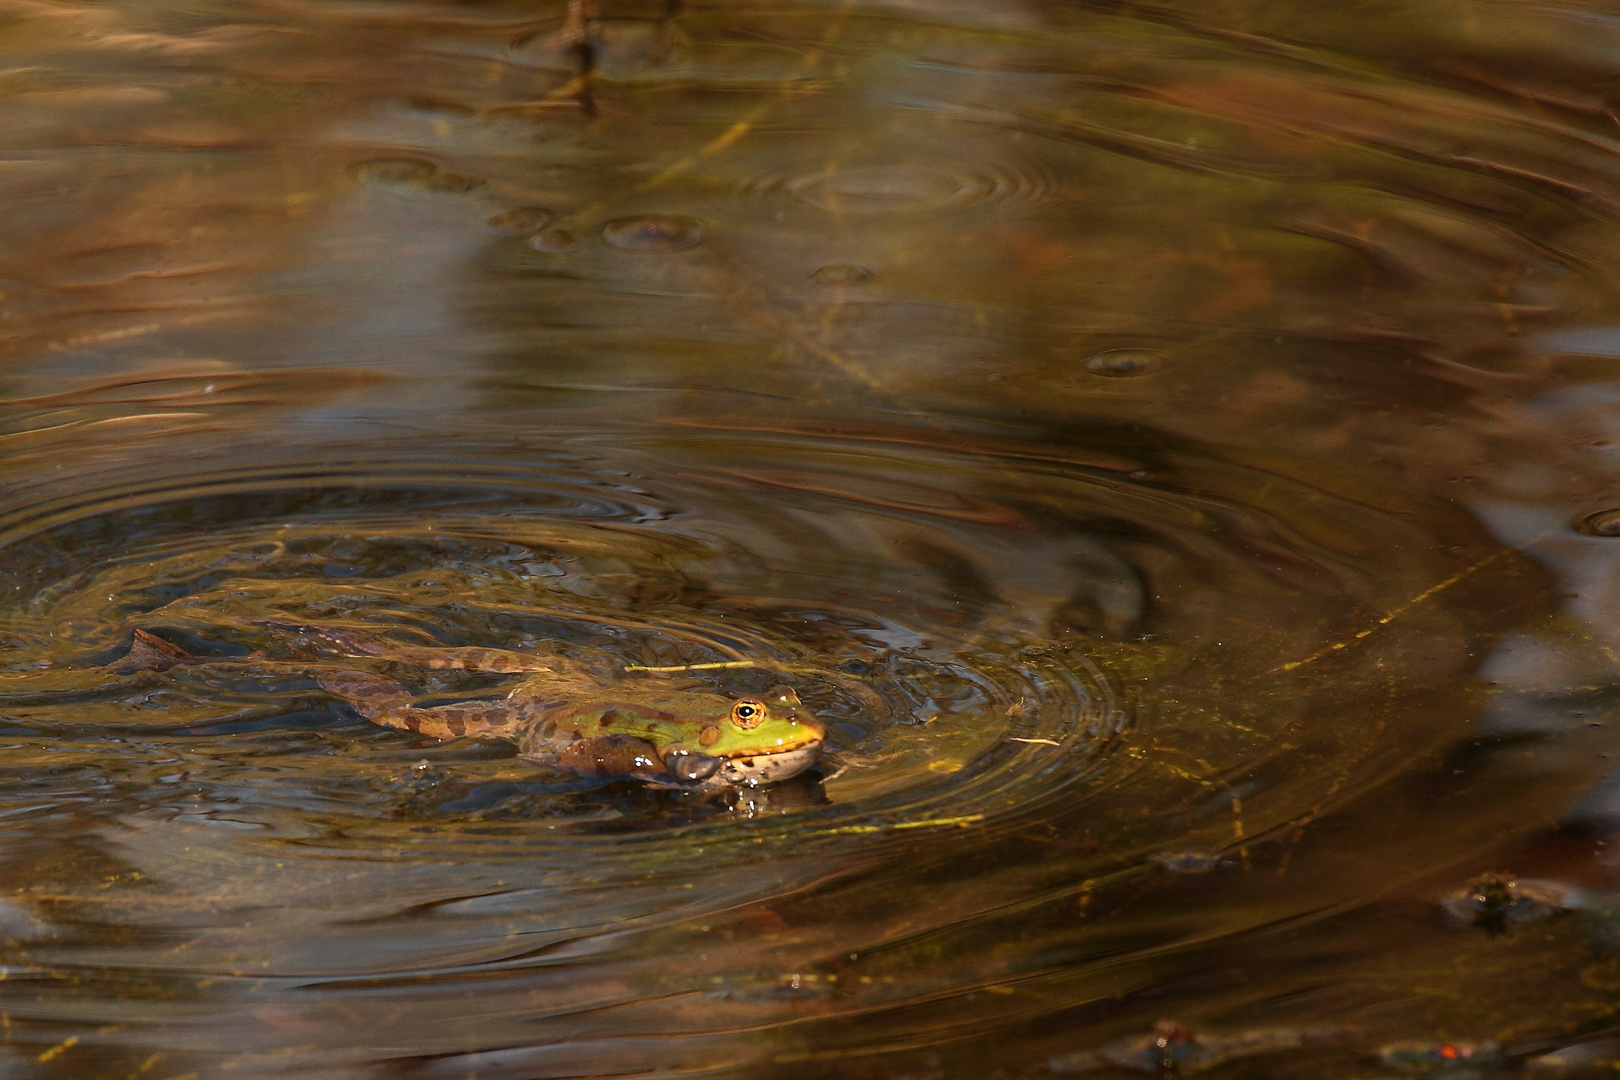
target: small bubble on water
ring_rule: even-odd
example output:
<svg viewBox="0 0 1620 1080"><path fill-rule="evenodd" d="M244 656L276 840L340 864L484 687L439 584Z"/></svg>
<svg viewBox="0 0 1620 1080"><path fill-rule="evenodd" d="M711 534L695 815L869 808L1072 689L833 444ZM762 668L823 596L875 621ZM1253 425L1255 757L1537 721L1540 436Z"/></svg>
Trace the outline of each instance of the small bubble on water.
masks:
<svg viewBox="0 0 1620 1080"><path fill-rule="evenodd" d="M1580 531L1589 535L1601 537L1620 537L1620 508L1597 512L1584 518L1577 526Z"/></svg>
<svg viewBox="0 0 1620 1080"><path fill-rule="evenodd" d="M538 207L519 207L492 216L486 222L486 227L489 232L505 236L527 236L542 229L550 222L552 215L548 210Z"/></svg>
<svg viewBox="0 0 1620 1080"><path fill-rule="evenodd" d="M418 158L400 157L363 161L350 166L350 173L358 181L370 187L406 194L441 193L463 193L484 185L484 179L453 173L441 173L433 162Z"/></svg>
<svg viewBox="0 0 1620 1080"><path fill-rule="evenodd" d="M616 219L605 224L602 230L603 240L611 246L625 251L658 252L672 252L692 247L701 242L705 235L702 226L693 219L675 215L650 214Z"/></svg>
<svg viewBox="0 0 1620 1080"><path fill-rule="evenodd" d="M558 228L541 230L528 238L527 245L535 251L544 254L564 254L579 250L579 243L570 231Z"/></svg>
<svg viewBox="0 0 1620 1080"><path fill-rule="evenodd" d="M351 166L350 172L358 181L375 188L399 191L418 190L437 173L437 166L431 162L414 158L392 158L360 162Z"/></svg>
<svg viewBox="0 0 1620 1080"><path fill-rule="evenodd" d="M1547 881L1522 881L1505 872L1481 874L1463 888L1441 899L1441 908L1448 918L1460 924L1480 927L1494 933L1503 933L1512 925L1541 921L1577 903L1576 891L1570 887Z"/></svg>
<svg viewBox="0 0 1620 1080"><path fill-rule="evenodd" d="M840 264L823 265L810 274L810 280L818 285L841 286L850 286L863 284L872 280L875 275L871 269L857 264Z"/></svg>
<svg viewBox="0 0 1620 1080"><path fill-rule="evenodd" d="M1164 358L1162 354L1146 350L1132 349L1109 350L1095 355L1085 361L1085 368L1093 374L1106 377L1135 377L1152 373L1162 365Z"/></svg>

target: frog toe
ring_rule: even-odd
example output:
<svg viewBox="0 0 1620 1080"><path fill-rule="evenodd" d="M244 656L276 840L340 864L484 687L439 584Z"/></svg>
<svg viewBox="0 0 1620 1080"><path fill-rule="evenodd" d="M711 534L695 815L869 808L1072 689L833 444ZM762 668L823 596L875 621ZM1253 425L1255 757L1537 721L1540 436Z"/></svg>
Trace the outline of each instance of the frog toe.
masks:
<svg viewBox="0 0 1620 1080"><path fill-rule="evenodd" d="M715 774L720 768L724 761L720 758L684 750L669 750L664 757L664 764L670 775L680 781L691 783L706 780Z"/></svg>

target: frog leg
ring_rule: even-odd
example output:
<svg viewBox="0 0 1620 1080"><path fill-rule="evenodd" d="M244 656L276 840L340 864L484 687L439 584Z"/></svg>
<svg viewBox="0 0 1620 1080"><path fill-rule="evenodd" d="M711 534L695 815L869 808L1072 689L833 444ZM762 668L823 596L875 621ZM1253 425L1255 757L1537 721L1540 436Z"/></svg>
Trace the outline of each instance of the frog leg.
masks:
<svg viewBox="0 0 1620 1080"><path fill-rule="evenodd" d="M161 672L180 664L196 662L197 658L182 648L137 627L133 632L133 638L130 650L123 658L104 667L118 675L127 675L146 670Z"/></svg>
<svg viewBox="0 0 1620 1080"><path fill-rule="evenodd" d="M367 719L375 723L443 740L465 737L512 738L520 722L526 719L526 710L503 701L473 701L434 706L412 706L410 692L398 681L369 672L344 670L318 672L315 679L324 689L346 701Z"/></svg>
<svg viewBox="0 0 1620 1080"><path fill-rule="evenodd" d="M684 768L671 769L649 741L623 734L580 737L562 736L553 724L541 725L546 709L560 702L540 700L544 695L512 695L503 700L456 703L426 707L412 705L410 692L399 682L375 673L360 671L336 671L317 674L321 687L344 699L371 722L444 740L463 737L497 737L519 743L525 757L591 777L632 777L660 781L702 779L718 768L719 760L692 754L715 765L700 777L688 775L702 764L681 762Z"/></svg>
<svg viewBox="0 0 1620 1080"><path fill-rule="evenodd" d="M555 669L555 659L491 648L477 647L404 647L395 650L387 658L431 670L461 670L493 673L548 672Z"/></svg>
<svg viewBox="0 0 1620 1080"><path fill-rule="evenodd" d="M430 670L463 670L493 673L542 672L555 670L558 659L508 650L478 647L417 646L399 644L362 630L261 620L255 624L281 637L355 657L375 657Z"/></svg>

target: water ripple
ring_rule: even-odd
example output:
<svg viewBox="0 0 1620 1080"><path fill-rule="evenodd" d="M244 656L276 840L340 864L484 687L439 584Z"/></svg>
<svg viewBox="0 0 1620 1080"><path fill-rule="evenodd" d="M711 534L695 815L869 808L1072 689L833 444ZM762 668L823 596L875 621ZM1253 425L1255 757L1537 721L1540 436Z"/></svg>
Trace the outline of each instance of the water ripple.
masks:
<svg viewBox="0 0 1620 1080"><path fill-rule="evenodd" d="M758 504L721 497L709 483L653 481L567 457L522 461L347 453L319 464L269 452L250 466L202 460L134 464L89 475L53 475L9 492L0 509L6 553L2 588L16 599L5 635L13 685L0 691L0 703L17 722L38 726L66 707L59 731L92 740L95 729L157 739L153 755L210 753L193 740L227 736L278 758L310 749L281 739L320 698L308 681L238 679L225 687L179 674L121 685L83 666L115 654L132 626L160 628L213 649L273 649L257 626L264 618L339 622L420 641L561 649L610 677L632 665L673 666L750 659L760 670L692 673L691 680L730 694L757 692L783 677L796 684L833 731L822 781L837 810L819 832L830 837L882 831L910 820L978 815L1060 762L1072 780L1125 729L1128 709L1084 652L1059 651L1032 663L992 641L978 645L906 605L831 602L817 596L822 566L847 563L850 583L892 574L851 548L865 530L780 534L790 520L726 522ZM981 498L802 471L714 473L723 490L739 481L844 503L855 516L929 517L971 531L1017 525L1019 514ZM561 777L507 788L515 803L465 802L475 780L451 779L442 791L410 794L411 806L476 806L475 818L547 819L546 789L568 803L578 782ZM383 749L364 816L388 811L397 737L362 728L361 743ZM814 567L772 566L783 546L821 552ZM129 693L160 708L139 722L116 718ZM316 769L304 782L311 809L331 813ZM35 673L37 648L65 659L67 674ZM644 801L641 813L664 814L660 800Z"/></svg>

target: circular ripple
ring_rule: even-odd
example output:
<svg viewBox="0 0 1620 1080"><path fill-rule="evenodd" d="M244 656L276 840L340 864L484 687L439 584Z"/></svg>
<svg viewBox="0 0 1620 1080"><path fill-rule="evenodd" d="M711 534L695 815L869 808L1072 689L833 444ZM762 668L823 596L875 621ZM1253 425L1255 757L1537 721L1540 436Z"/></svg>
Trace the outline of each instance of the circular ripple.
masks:
<svg viewBox="0 0 1620 1080"><path fill-rule="evenodd" d="M1163 354L1147 350L1133 349L1118 349L1093 355L1085 361L1086 370L1096 375L1112 378L1131 378L1150 374L1158 370L1165 363Z"/></svg>
<svg viewBox="0 0 1620 1080"><path fill-rule="evenodd" d="M579 250L579 244L576 238L570 231L559 228L550 228L540 230L526 240L528 247L541 254L566 254Z"/></svg>
<svg viewBox="0 0 1620 1080"><path fill-rule="evenodd" d="M664 828L668 807L637 785L620 785L618 795L584 796L580 780L516 761L509 746L464 762L465 748L412 742L341 711L309 680L251 676L212 686L199 671L162 679L163 709L130 713L129 695L150 693L94 668L124 650L137 626L207 649L276 655L265 621L359 626L398 641L558 651L598 672L606 689L635 668L682 669L671 676L728 696L789 682L830 727L824 767L801 784L750 795L751 812L800 805L809 797L817 827L794 844L922 827L915 822L977 823L993 831L1018 828L1048 811L1062 816L1108 792L1092 813L1130 823L1126 849L1153 842L1193 851L1199 840L1181 836L1174 817L1142 813L1144 791L1087 786L1130 736L1131 701L1115 688L1119 672L1151 672L1163 661L1125 644L1150 616L1143 576L1107 537L1129 530L1133 544L1208 551L1201 517L1130 485L1136 462L1083 455L1070 464L1030 461L1013 446L989 447L927 432L866 437L812 432L714 434L692 441L649 439L635 430L594 433L595 456L560 458L455 439L417 440L408 448L284 452L201 436L189 453L165 448L80 474L41 473L0 500L0 595L29 597L3 624L20 698L0 687L4 715L28 702L32 723L78 732L96 716L127 736L132 715L162 729L137 760L164 760L189 740L236 732L220 781L238 748L274 762L306 804L360 819L404 812L392 786L402 756L445 761L445 780L409 797L409 814L496 816L514 823L572 814L606 796L620 808L612 824L583 829ZM1273 625L1277 601L1247 568L1246 546L1229 563L1174 569L1183 556L1157 555L1156 586L1208 592L1208 582L1234 582L1196 609L1229 617L1235 627ZM1200 720L1175 735L1178 753L1209 764L1240 769L1292 715L1246 716L1242 726L1211 728ZM341 781L290 734L305 716L347 728ZM1310 554L1288 563L1289 604L1307 603L1313 627L1329 624L1312 597L1334 595ZM1286 816L1319 796L1310 783L1294 783L1270 805L1257 795L1244 799L1251 824ZM1220 527L1246 543L1284 551L1263 516ZM445 676L422 690L451 697L498 691L487 680ZM1247 695L1247 681L1219 690L1201 676L1196 698ZM1268 618L1246 617L1237 597L1255 595ZM52 706L49 686L70 693Z"/></svg>
<svg viewBox="0 0 1620 1080"><path fill-rule="evenodd" d="M291 802L322 808L339 797L358 820L402 812L396 782L401 754L445 762L429 790L410 787L407 812L451 819L470 813L518 821L572 815L581 780L517 761L510 746L464 762L465 747L435 745L356 721L306 678L279 668L225 675L179 669L160 678L164 705L131 728L127 700L152 694L154 676L125 679L97 666L122 655L136 627L158 632L198 652L305 660L266 624L292 623L354 627L406 644L471 645L558 653L596 673L606 694L617 681L668 679L735 698L787 681L830 727L825 765L801 782L747 795L748 813L828 802L835 821L875 813L974 814L1057 767L1063 788L1082 779L1126 728L1127 711L1083 649L1019 650L939 623L897 590L896 567L818 531L782 536L779 506L807 476L771 473L758 496L739 496L733 482L660 484L661 495L627 482L625 466L589 466L535 458L507 464L466 455L334 454L319 463L266 451L251 470L218 464L226 457L167 455L155 478L146 462L4 506L0 587L33 600L0 628L17 671L45 670L0 683L0 702L49 728L130 739L144 760L167 760L200 740L231 736L218 782L241 766L224 762L243 753L284 771ZM1005 514L986 505L871 481L856 481L851 495L926 514L960 515L966 543ZM356 750L338 779L292 733L312 725L343 728ZM652 792L625 793L616 826L658 827L668 808ZM490 676L438 676L420 688L448 698L489 692ZM824 595L828 558L861 596L895 599L851 604ZM678 517L690 523L672 532L659 524ZM209 770L196 769L192 781L207 787ZM683 670L668 674L636 674L646 667ZM873 508L874 525L894 511ZM940 577L939 601L953 588Z"/></svg>
<svg viewBox="0 0 1620 1080"><path fill-rule="evenodd" d="M832 286L851 286L864 284L873 280L875 275L869 268L856 264L828 264L820 267L810 275L810 280L816 284Z"/></svg>
<svg viewBox="0 0 1620 1080"><path fill-rule="evenodd" d="M925 213L964 209L985 203L1038 204L1069 197L1082 183L1067 152L1043 153L1026 143L977 142L978 154L959 163L941 164L938 152L922 152L915 158L855 161L829 167L824 160L805 160L784 166L779 162L759 163L761 167L738 180L740 193L782 197L830 214L871 215Z"/></svg>
<svg viewBox="0 0 1620 1080"><path fill-rule="evenodd" d="M843 212L881 214L903 209L927 209L939 207L958 201L974 201L984 198L994 185L984 178L950 173L916 165L891 165L843 168L809 175L790 181L786 188L795 197L818 208Z"/></svg>
<svg viewBox="0 0 1620 1080"><path fill-rule="evenodd" d="M702 225L694 219L676 215L649 214L622 218L607 222L602 229L602 237L607 244L620 250L640 252L672 252L686 249L701 243L705 235Z"/></svg>
<svg viewBox="0 0 1620 1080"><path fill-rule="evenodd" d="M1620 509L1612 509L1591 514L1580 521L1577 528L1589 535L1603 537L1620 537Z"/></svg>
<svg viewBox="0 0 1620 1080"><path fill-rule="evenodd" d="M528 236L542 229L550 222L552 215L549 210L538 207L518 207L493 216L486 221L486 230L497 235L520 237Z"/></svg>
<svg viewBox="0 0 1620 1080"><path fill-rule="evenodd" d="M136 446L121 426L98 451L76 430L68 469L10 457L0 497L0 713L9 748L0 815L73 806L72 838L100 837L143 882L123 900L166 930L159 962L235 979L274 1000L408 1007L447 987L531 1013L539 979L558 978L555 1001L571 1009L622 999L689 1036L799 1022L822 1000L847 1017L889 1015L895 994L1027 1017L1026 1003L982 993L985 942L1009 972L1074 974L1074 1001L1094 1000L1097 964L1148 958L1343 899L1343 874L1306 879L1264 905L1187 916L1188 873L1212 891L1324 815L1356 804L1451 737L1435 719L1437 665L1427 625L1378 627L1377 648L1337 650L1328 694L1301 693L1299 678L1265 670L1349 634L1449 571L1394 495L1386 510L1164 442L1131 461L1109 440L1087 445L899 423L673 419L662 425L482 415L479 433L420 430L372 443L297 446L212 430ZM825 762L795 780L719 800L560 773L521 761L505 743L434 742L368 723L323 692L298 647L266 628L272 622L345 626L411 645L478 645L563 655L592 672L605 694L623 680L658 679L738 697L786 681L829 726ZM107 669L139 628L237 663L123 676ZM414 671L379 657L369 661L440 701L505 694L510 677ZM169 931L221 926L234 930L172 957ZM1447 633L1462 636L1479 604L1448 606ZM1286 507L1337 525L1303 539ZM1457 694L1475 694L1470 661L1457 649ZM1347 568L1380 552L1374 584ZM668 1013L672 985L700 1011ZM1454 833L1431 843L1452 858Z"/></svg>
<svg viewBox="0 0 1620 1080"><path fill-rule="evenodd" d="M406 194L463 193L478 188L486 182L481 179L454 173L441 172L436 164L424 159L409 157L394 157L359 162L350 166L350 174L359 182L372 188Z"/></svg>

